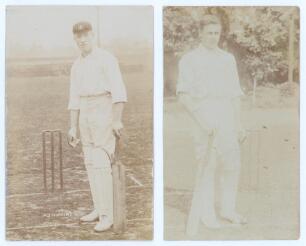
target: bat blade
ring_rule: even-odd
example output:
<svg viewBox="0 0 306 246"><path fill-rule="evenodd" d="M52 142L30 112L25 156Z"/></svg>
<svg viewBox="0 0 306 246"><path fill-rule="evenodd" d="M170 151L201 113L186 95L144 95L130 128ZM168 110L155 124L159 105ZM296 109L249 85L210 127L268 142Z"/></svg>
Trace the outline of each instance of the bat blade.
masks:
<svg viewBox="0 0 306 246"><path fill-rule="evenodd" d="M113 179L113 203L114 221L114 225L113 225L115 233L123 233L126 227L126 196L125 175L125 166L118 160L113 163L112 167Z"/></svg>

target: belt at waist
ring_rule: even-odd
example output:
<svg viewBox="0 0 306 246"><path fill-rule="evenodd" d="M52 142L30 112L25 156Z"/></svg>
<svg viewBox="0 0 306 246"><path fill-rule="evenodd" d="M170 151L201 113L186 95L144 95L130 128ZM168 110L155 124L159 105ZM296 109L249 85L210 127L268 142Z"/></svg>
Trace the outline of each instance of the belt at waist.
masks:
<svg viewBox="0 0 306 246"><path fill-rule="evenodd" d="M80 95L81 98L93 98L103 96L109 96L110 94L110 92L106 91L104 92L95 94L85 95Z"/></svg>

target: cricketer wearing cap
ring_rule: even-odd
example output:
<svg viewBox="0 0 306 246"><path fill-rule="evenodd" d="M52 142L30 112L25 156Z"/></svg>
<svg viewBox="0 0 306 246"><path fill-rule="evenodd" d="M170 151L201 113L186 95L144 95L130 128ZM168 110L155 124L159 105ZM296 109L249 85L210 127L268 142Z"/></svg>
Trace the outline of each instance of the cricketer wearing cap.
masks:
<svg viewBox="0 0 306 246"><path fill-rule="evenodd" d="M222 227L217 218L215 208L215 176L217 164L221 165L220 185L221 189L220 216L234 223L244 223L244 218L237 213L235 209L240 169L240 151L239 140L245 137L244 131L240 122L240 97L243 93L240 86L236 63L234 56L218 47L221 31L221 24L218 18L212 15L206 15L200 25L201 43L198 48L190 51L183 55L179 63L179 75L177 87L177 92L180 101L190 113L197 123L198 127L195 132L195 142L196 156L199 164L204 166L200 189L201 203L201 214L198 215L207 227L216 228ZM212 146L210 150L210 159L207 163L203 163L207 152L207 138L211 133L213 137Z"/></svg>
<svg viewBox="0 0 306 246"><path fill-rule="evenodd" d="M120 136L120 132L123 127L121 119L124 104L127 100L126 90L122 78L117 59L108 51L98 48L94 43L94 35L91 24L87 22L78 22L73 27L73 31L74 39L81 53L72 66L70 80L70 96L68 109L70 110L71 122L71 127L68 133L68 139L69 143L73 144L77 138L77 127L79 126L85 165L87 171L94 207L91 213L80 218L82 222L98 221L95 227L95 231L104 231L110 228L113 223L113 193L111 165L109 157L114 153L115 145L115 138Z"/></svg>

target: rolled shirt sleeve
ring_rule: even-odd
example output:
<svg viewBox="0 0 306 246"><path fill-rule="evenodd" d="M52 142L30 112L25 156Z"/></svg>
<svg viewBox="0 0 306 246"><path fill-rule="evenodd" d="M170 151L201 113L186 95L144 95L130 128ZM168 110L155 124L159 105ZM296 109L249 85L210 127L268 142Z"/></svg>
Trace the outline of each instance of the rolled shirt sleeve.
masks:
<svg viewBox="0 0 306 246"><path fill-rule="evenodd" d="M69 99L68 110L79 110L80 108L80 97L78 91L77 80L75 72L75 69L74 64L71 69L70 76L70 94Z"/></svg>
<svg viewBox="0 0 306 246"><path fill-rule="evenodd" d="M199 56L201 56L198 50L194 50L189 53L185 54L181 59L179 63L179 73L177 83L176 94L183 93L187 94L195 99L202 99L206 97L208 93L206 86L207 73L200 75L199 71Z"/></svg>
<svg viewBox="0 0 306 246"><path fill-rule="evenodd" d="M113 55L109 55L105 65L106 65L107 78L112 99L112 103L125 102L127 102L127 94L125 85L123 81L122 76L119 65L117 59Z"/></svg>
<svg viewBox="0 0 306 246"><path fill-rule="evenodd" d="M245 95L244 94L241 88L240 83L237 67L236 61L234 56L232 55L231 54L231 58L229 66L230 68L230 72L229 77L231 81L231 95L234 99L234 97L239 97L243 95Z"/></svg>
<svg viewBox="0 0 306 246"><path fill-rule="evenodd" d="M191 63L193 53L185 55L184 55L181 59L179 63L179 71L177 83L176 93L179 97L179 101L191 112L195 111L198 107L198 105L195 101L194 96L195 96L194 89L195 85L194 84L194 77L193 68L192 61Z"/></svg>
<svg viewBox="0 0 306 246"><path fill-rule="evenodd" d="M180 93L189 93L190 91L192 77L192 73L191 64L188 63L188 60L186 56L183 56L179 62L179 71L177 83L176 93L177 95Z"/></svg>

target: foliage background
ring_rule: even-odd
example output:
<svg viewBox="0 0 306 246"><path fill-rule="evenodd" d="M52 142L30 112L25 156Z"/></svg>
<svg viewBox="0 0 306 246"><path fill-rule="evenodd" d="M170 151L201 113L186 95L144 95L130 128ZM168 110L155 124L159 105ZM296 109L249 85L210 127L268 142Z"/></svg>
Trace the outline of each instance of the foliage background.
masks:
<svg viewBox="0 0 306 246"><path fill-rule="evenodd" d="M234 54L236 58L242 87L246 91L252 88L253 80L256 79L257 83L262 85L269 84L280 84L288 81L288 62L289 28L290 18L294 19L294 49L293 80L299 83L299 9L296 7L166 7L164 10L164 23L165 79L165 95L173 95L175 88L177 72L177 64L179 59L185 52L198 46L200 42L198 23L205 14L213 14L218 15L222 23L223 32L219 43L220 47Z"/></svg>

